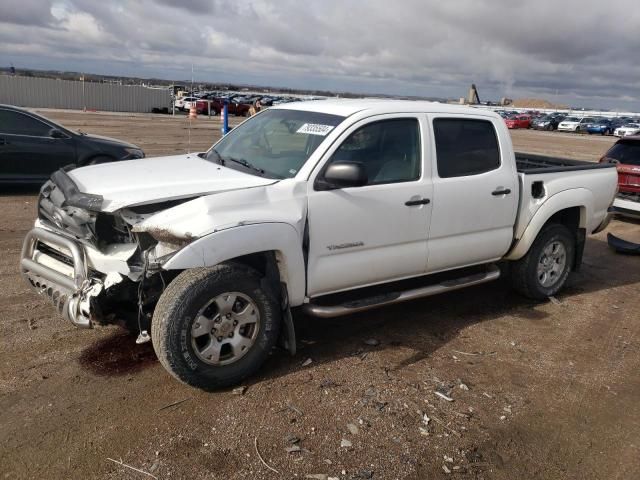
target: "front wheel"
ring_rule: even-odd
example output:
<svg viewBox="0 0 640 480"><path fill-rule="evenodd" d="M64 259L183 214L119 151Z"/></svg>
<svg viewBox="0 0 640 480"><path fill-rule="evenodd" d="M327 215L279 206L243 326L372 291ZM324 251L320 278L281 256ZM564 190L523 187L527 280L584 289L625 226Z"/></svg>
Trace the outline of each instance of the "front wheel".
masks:
<svg viewBox="0 0 640 480"><path fill-rule="evenodd" d="M512 286L517 291L525 296L533 299L542 300L557 293L564 285L572 268L575 250L575 237L565 225L552 224L543 228L534 242L529 251L523 258L513 263L511 271Z"/></svg>
<svg viewBox="0 0 640 480"><path fill-rule="evenodd" d="M174 279L161 296L154 313L152 324L152 338L154 349L162 365L177 379L192 386L207 390L211 390L236 384L257 371L264 362L278 339L281 320L279 305L275 298L262 287L257 271L243 265L230 263L208 268L187 269Z"/></svg>

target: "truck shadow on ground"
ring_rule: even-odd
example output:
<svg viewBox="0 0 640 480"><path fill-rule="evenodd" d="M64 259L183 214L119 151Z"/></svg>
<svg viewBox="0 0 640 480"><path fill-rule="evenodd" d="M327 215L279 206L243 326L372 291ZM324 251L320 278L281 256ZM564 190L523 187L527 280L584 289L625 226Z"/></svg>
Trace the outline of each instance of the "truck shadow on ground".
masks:
<svg viewBox="0 0 640 480"><path fill-rule="evenodd" d="M315 365L335 361L345 357L358 356L373 349L404 347L414 350L416 354L389 368L398 370L421 361L451 341L463 330L471 325L508 315L532 321L544 321L549 315L536 307L549 301L538 302L526 299L511 291L507 279L459 291L333 319L317 319L298 313L294 314L299 353L293 358L281 350L276 351L259 374L248 380L249 385L287 375L298 370L299 363L311 357ZM557 296L560 301L570 300L572 296L603 290L640 282L640 271L633 259L612 253L605 240L589 239L584 264L580 272L573 274L566 288ZM79 360L82 367L97 376L115 376L135 373L155 364L157 360L151 343L135 345L135 334L117 328L113 334L99 340L83 351ZM381 343L376 348L363 343L368 339L376 339Z"/></svg>

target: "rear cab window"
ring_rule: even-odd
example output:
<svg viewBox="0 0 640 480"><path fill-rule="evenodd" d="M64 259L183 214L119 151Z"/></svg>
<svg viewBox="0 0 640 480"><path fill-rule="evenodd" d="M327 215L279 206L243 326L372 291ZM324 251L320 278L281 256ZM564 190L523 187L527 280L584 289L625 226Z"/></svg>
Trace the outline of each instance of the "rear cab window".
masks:
<svg viewBox="0 0 640 480"><path fill-rule="evenodd" d="M501 166L500 150L496 131L491 121L479 119L451 118L435 118L433 124L437 163L437 170L439 178L446 178L476 175L497 169Z"/></svg>

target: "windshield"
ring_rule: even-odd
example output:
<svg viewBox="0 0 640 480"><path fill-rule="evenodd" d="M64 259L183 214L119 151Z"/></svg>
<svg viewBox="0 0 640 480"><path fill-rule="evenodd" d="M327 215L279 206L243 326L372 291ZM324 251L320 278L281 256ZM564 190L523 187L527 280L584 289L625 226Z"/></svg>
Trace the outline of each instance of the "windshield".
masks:
<svg viewBox="0 0 640 480"><path fill-rule="evenodd" d="M633 165L640 165L640 142L635 141L631 142L620 142L614 145L605 155L608 158L616 160L622 164Z"/></svg>
<svg viewBox="0 0 640 480"><path fill-rule="evenodd" d="M222 163L231 168L244 168L254 173L269 177L282 179L294 177L311 155L330 132L345 119L341 116L315 112L281 109L268 109L235 128L210 150L206 154L205 159Z"/></svg>
<svg viewBox="0 0 640 480"><path fill-rule="evenodd" d="M564 122L579 122L580 120L578 118L574 117L568 117L564 119Z"/></svg>

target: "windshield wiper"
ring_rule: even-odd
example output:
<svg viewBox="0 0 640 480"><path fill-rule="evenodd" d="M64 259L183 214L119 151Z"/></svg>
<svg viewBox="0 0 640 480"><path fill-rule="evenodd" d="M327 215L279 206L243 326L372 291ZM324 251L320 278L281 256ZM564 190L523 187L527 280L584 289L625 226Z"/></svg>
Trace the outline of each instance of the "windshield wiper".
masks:
<svg viewBox="0 0 640 480"><path fill-rule="evenodd" d="M262 169L251 164L251 163L244 159L239 159L231 157L225 157L227 158L222 160L228 160L241 165L260 174L261 175L265 175L265 171Z"/></svg>
<svg viewBox="0 0 640 480"><path fill-rule="evenodd" d="M225 165L225 159L223 159L221 155L214 149L211 149L211 151L215 156L218 161L219 164L223 166Z"/></svg>

